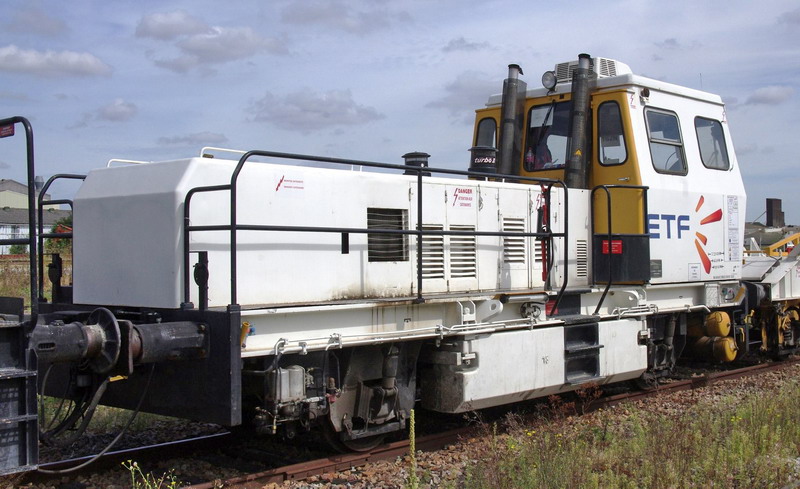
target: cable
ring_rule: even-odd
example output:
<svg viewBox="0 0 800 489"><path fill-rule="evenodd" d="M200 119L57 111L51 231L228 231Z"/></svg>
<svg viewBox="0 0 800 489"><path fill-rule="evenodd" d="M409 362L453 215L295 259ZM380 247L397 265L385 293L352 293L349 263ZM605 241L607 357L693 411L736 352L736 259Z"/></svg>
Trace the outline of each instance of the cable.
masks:
<svg viewBox="0 0 800 489"><path fill-rule="evenodd" d="M104 455L121 439L138 414L149 389L155 368L155 364L152 364L148 378L140 399L132 415L117 436L99 453L87 461L74 467L68 469L58 470L37 469L37 472L49 475L62 475L77 471L91 464Z"/></svg>

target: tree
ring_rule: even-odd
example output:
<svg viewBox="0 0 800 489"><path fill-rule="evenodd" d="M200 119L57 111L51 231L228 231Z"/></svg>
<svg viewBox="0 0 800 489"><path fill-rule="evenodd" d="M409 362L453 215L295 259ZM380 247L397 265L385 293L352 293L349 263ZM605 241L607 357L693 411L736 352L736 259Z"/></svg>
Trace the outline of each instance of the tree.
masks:
<svg viewBox="0 0 800 489"><path fill-rule="evenodd" d="M56 253L63 254L71 252L71 239L65 238L49 238L45 240L44 249L46 253ZM71 213L70 215L60 219L55 222L52 229L53 233L72 233L73 218Z"/></svg>
<svg viewBox="0 0 800 489"><path fill-rule="evenodd" d="M9 254L12 255L17 255L26 254L28 253L28 249L27 245L19 244L14 244L9 247Z"/></svg>

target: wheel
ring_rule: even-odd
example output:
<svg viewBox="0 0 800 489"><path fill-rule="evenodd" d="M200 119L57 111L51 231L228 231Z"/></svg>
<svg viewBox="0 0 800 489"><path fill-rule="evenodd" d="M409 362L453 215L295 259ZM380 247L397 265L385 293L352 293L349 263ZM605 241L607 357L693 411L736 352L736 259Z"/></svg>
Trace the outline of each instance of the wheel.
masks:
<svg viewBox="0 0 800 489"><path fill-rule="evenodd" d="M653 373L646 372L638 378L633 380L635 387L641 390L646 391L652 390L658 387L658 379Z"/></svg>
<svg viewBox="0 0 800 489"><path fill-rule="evenodd" d="M339 453L362 452L367 452L373 449L383 443L386 435L376 435L350 440L343 440L341 432L336 432L331 422L329 420L323 424L322 430L324 438L328 445Z"/></svg>

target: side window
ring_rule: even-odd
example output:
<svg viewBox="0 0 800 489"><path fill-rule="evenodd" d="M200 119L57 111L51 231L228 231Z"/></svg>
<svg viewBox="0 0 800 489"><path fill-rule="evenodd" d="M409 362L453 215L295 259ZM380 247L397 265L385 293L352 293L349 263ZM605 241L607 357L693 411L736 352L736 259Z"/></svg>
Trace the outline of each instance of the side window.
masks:
<svg viewBox="0 0 800 489"><path fill-rule="evenodd" d="M730 166L725 140L721 123L717 120L695 117L695 127L700 151L701 159L705 167L712 169L729 170Z"/></svg>
<svg viewBox="0 0 800 489"><path fill-rule="evenodd" d="M535 106L531 108L528 119L529 125L527 132L525 147L524 167L526 171L549 170L563 168L567 159L570 111L571 111L571 101L568 101Z"/></svg>
<svg viewBox="0 0 800 489"><path fill-rule="evenodd" d="M619 106L616 102L611 101L600 104L598 111L598 152L599 162L604 165L615 165L624 163L627 158L627 153L621 115Z"/></svg>
<svg viewBox="0 0 800 489"><path fill-rule="evenodd" d="M678 119L677 114L661 110L647 109L645 113L646 117L652 161L656 171L663 173L685 175L687 171Z"/></svg>
<svg viewBox="0 0 800 489"><path fill-rule="evenodd" d="M475 146L496 147L496 136L497 130L496 121L492 118L483 118L478 124Z"/></svg>

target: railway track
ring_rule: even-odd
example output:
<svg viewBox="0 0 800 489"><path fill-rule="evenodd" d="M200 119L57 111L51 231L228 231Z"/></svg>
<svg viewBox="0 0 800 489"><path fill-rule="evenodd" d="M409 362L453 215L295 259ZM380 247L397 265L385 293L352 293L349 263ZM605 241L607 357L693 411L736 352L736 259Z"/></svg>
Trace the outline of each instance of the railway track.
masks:
<svg viewBox="0 0 800 489"><path fill-rule="evenodd" d="M94 455L90 455L52 462L40 464L41 472L32 472L25 475L24 479L26 483L37 483L51 479L63 471L67 471L71 474L79 475L117 467L123 462L131 460L144 461L178 457L202 450L210 450L228 441L233 437L230 433L224 432L150 445L118 450L109 452L89 465L76 469L94 458Z"/></svg>
<svg viewBox="0 0 800 489"><path fill-rule="evenodd" d="M187 489L215 489L221 487L233 487L247 489L261 488L264 484L303 480L312 476L341 471L383 460L391 460L409 454L409 440L402 440L377 447L369 452L338 455L289 465L282 467L236 477L221 481L216 481L188 486ZM705 387L716 382L735 379L781 369L799 363L800 359L767 363L736 369L710 373L689 379L671 382L646 391L634 391L601 397L593 401L581 411L589 412L627 402L635 401L668 393ZM479 435L479 428L474 426L466 426L439 433L418 437L415 444L417 450L427 451L438 450L455 443L461 439Z"/></svg>
<svg viewBox="0 0 800 489"><path fill-rule="evenodd" d="M240 457L244 462L249 458L250 464L243 463L236 472L245 474L211 482L197 483L188 487L192 489L225 487L248 488L260 488L267 484L303 480L313 476L335 473L383 460L394 460L409 454L409 440L397 441L380 446L369 452L316 456L313 452L298 456L287 455L285 450L279 450L272 455L268 448L264 448L262 453L254 453L261 448L238 444L237 438L229 433L218 433L189 439L111 452L89 466L74 473L77 477L89 478L104 470L118 470L122 461L134 460L145 466L150 462L185 458L191 454L202 454L191 458L216 459L220 452L224 453L219 459ZM798 364L800 360L789 360L781 362L766 363L730 370L710 372L684 380L676 380L647 391L631 391L592 398L575 407L575 411L582 413L668 393L705 387L716 382L764 373ZM455 444L464 439L477 438L485 435L485 426L471 425L417 437L415 446L418 451L434 451ZM56 462L42 464L40 468L51 471L59 471L79 465L93 457L87 456ZM29 473L12 485L35 484L42 483L49 486L56 476L36 473ZM445 422L434 419L432 424L440 429ZM293 460L284 465L276 467L282 460ZM522 415L523 421L533 421L534 414L527 419ZM304 457L314 459L296 462ZM229 455L238 451L236 456Z"/></svg>

